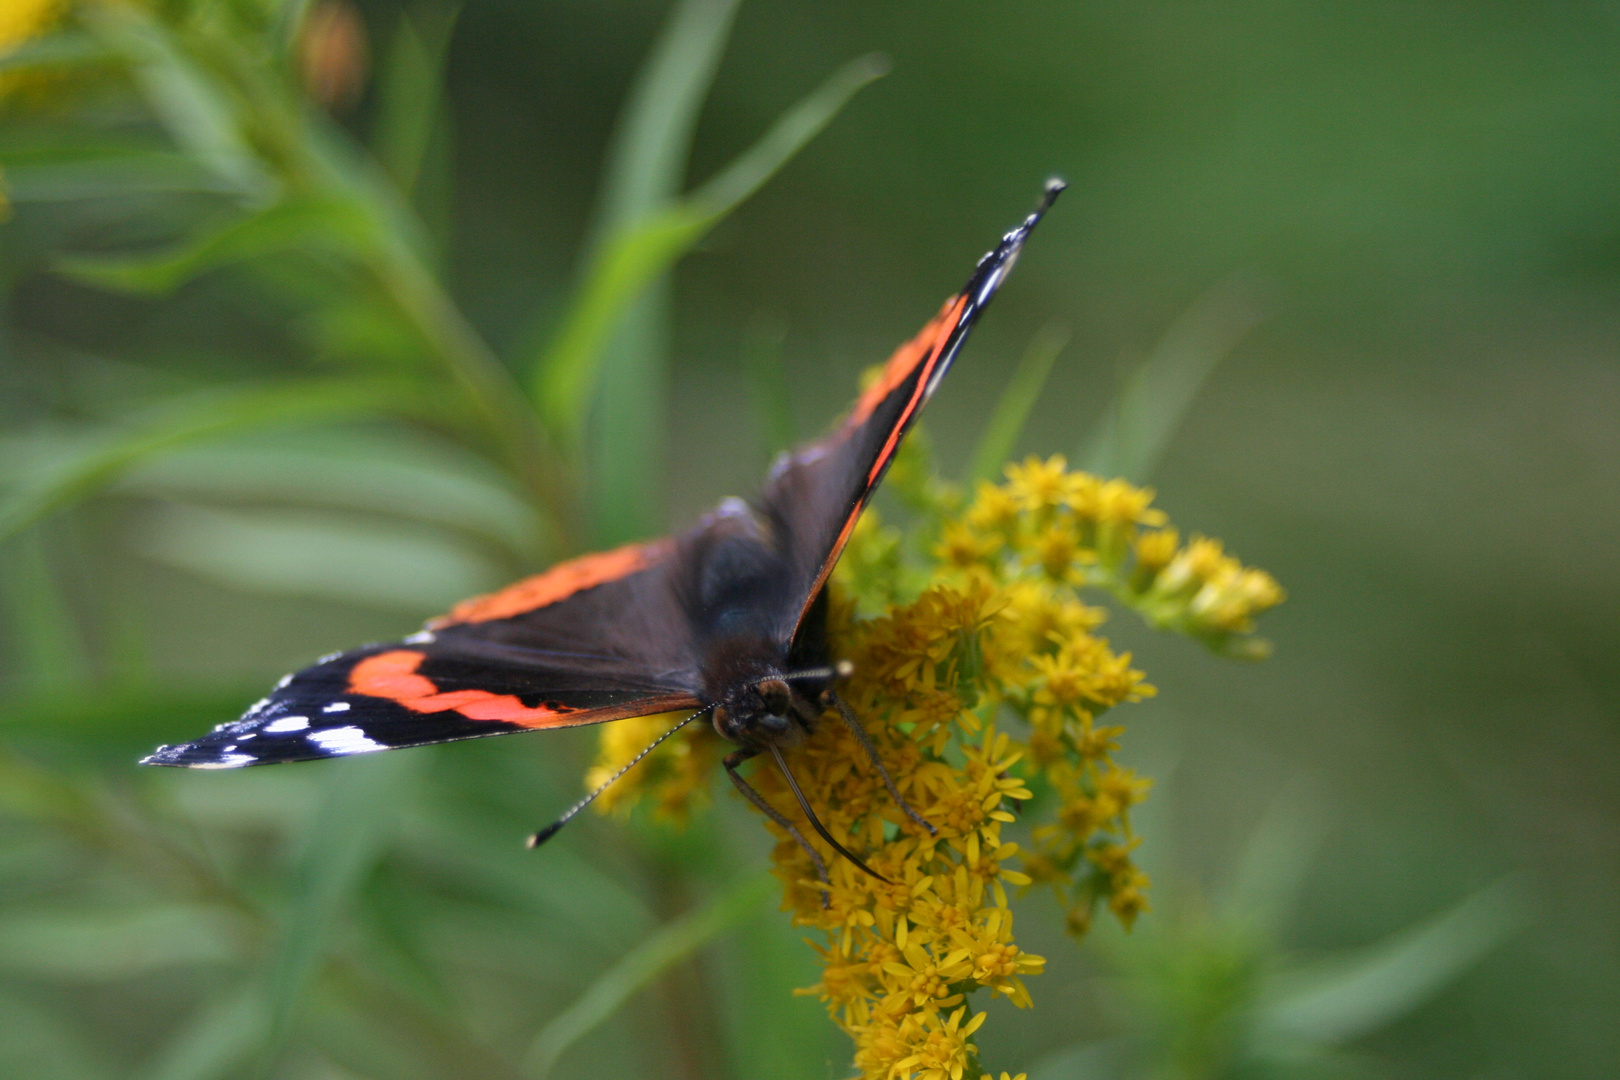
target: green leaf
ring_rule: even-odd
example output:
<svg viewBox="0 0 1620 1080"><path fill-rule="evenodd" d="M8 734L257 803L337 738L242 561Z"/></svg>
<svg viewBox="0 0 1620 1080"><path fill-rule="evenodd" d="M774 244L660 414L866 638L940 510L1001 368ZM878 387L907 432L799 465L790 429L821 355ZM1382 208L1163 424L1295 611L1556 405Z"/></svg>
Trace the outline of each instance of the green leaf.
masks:
<svg viewBox="0 0 1620 1080"><path fill-rule="evenodd" d="M445 122L442 92L445 60L459 8L423 6L403 12L387 49L378 87L378 115L374 137L375 155L402 192L414 193L436 129Z"/></svg>
<svg viewBox="0 0 1620 1080"><path fill-rule="evenodd" d="M1124 377L1115 397L1080 457L1087 470L1103 476L1119 476L1140 484L1150 478L1203 385L1219 363L1265 317L1259 286L1245 277L1233 277L1212 288L1182 314L1146 358Z"/></svg>
<svg viewBox="0 0 1620 1080"><path fill-rule="evenodd" d="M168 506L141 530L134 546L145 556L235 588L271 594L307 597L368 605L418 616L443 610L461 598L497 588L505 578L500 567L451 537L434 535L417 527L388 527L337 514L289 510L224 511L183 505Z"/></svg>
<svg viewBox="0 0 1620 1080"><path fill-rule="evenodd" d="M544 873L510 856L520 843L519 831L492 827L487 819L436 801L408 819L403 857L447 879L481 901L566 926L569 940L615 952L626 938L652 927L654 919L640 898L613 879L596 862L575 852L566 842L555 840L546 845Z"/></svg>
<svg viewBox="0 0 1620 1080"><path fill-rule="evenodd" d="M93 1043L83 1025L75 1023L40 1003L12 994L0 994L0 1076L48 1080L101 1080L115 1075L92 1050Z"/></svg>
<svg viewBox="0 0 1620 1080"><path fill-rule="evenodd" d="M37 687L76 683L89 673L89 657L82 629L59 579L60 553L42 531L14 538L4 553L9 556L0 562L0 591L11 619L11 635L17 682Z"/></svg>
<svg viewBox="0 0 1620 1080"><path fill-rule="evenodd" d="M219 909L177 905L162 905L143 908L88 911L57 910L11 913L0 919L0 970L32 977L79 982L102 982L129 978L176 965L221 963L241 958L239 925Z"/></svg>
<svg viewBox="0 0 1620 1080"><path fill-rule="evenodd" d="M108 289L139 294L164 294L209 270L273 253L322 251L351 255L373 244L372 219L353 202L337 199L295 199L278 202L198 238L176 250L148 256L103 258L67 258L56 263L57 272L80 281Z"/></svg>
<svg viewBox="0 0 1620 1080"><path fill-rule="evenodd" d="M7 196L14 202L41 202L126 196L131 194L165 192L195 192L228 193L231 189L210 172L199 167L191 158L169 151L111 147L51 153L44 151L25 154L6 153L4 163L4 183Z"/></svg>
<svg viewBox="0 0 1620 1080"><path fill-rule="evenodd" d="M640 71L626 101L606 167L602 194L587 251L593 257L617 235L674 203L682 187L697 119L723 52L739 0L680 0ZM652 530L657 524L659 459L666 423L669 316L668 282L659 266L613 316L599 347L599 381L614 389L595 401L594 439L589 454L592 540L610 545ZM576 441L585 428L584 415L567 437ZM591 395L585 390L578 403L582 415Z"/></svg>
<svg viewBox="0 0 1620 1080"><path fill-rule="evenodd" d="M524 1073L539 1080L544 1080L565 1050L616 1012L633 995L661 974L746 916L777 887L773 877L759 873L736 881L703 907L660 928L598 978L573 1004L550 1020L533 1041L524 1060Z"/></svg>
<svg viewBox="0 0 1620 1080"><path fill-rule="evenodd" d="M353 895L388 841L394 815L414 787L414 775L427 763L423 752L399 751L329 765L322 805L311 822L300 867L297 890L288 909L271 973L266 1061L274 1061L296 1021L308 987L329 949L336 923L344 916Z"/></svg>
<svg viewBox="0 0 1620 1080"><path fill-rule="evenodd" d="M212 389L180 397L136 415L126 426L93 434L38 462L0 502L0 539L14 534L49 514L108 485L136 465L173 449L229 434L278 425L302 424L347 417L387 414L422 414L435 408L423 400L430 389L399 380L357 379L288 382Z"/></svg>
<svg viewBox="0 0 1620 1080"><path fill-rule="evenodd" d="M220 996L212 996L134 1073L134 1080L209 1080L230 1075L264 1042L268 1015L262 987L250 984Z"/></svg>
<svg viewBox="0 0 1620 1080"><path fill-rule="evenodd" d="M820 131L856 92L886 72L886 62L874 55L854 60L780 118L764 137L714 178L680 202L612 235L592 260L578 294L537 368L536 398L551 429L578 440L586 404L595 386L603 344L621 314L652 279L669 267L700 238L768 180L788 160Z"/></svg>
<svg viewBox="0 0 1620 1080"><path fill-rule="evenodd" d="M113 62L117 57L92 35L76 32L58 32L23 43L0 55L0 75L39 69L56 69L103 65Z"/></svg>
<svg viewBox="0 0 1620 1080"><path fill-rule="evenodd" d="M1066 327L1054 323L1042 328L1030 341L1012 378L1003 392L986 426L972 460L967 478L968 490L972 491L982 481L994 481L1013 452L1016 443L1045 384L1055 360L1069 341L1070 333Z"/></svg>
<svg viewBox="0 0 1620 1080"><path fill-rule="evenodd" d="M1226 919L1275 935L1303 888L1308 870L1324 833L1321 810L1307 787L1299 782L1288 784L1271 802L1244 847L1236 870L1220 901L1220 908Z"/></svg>
<svg viewBox="0 0 1620 1080"><path fill-rule="evenodd" d="M544 534L539 516L505 475L486 460L458 446L416 431L342 429L273 433L265 437L179 451L137 466L117 483L116 491L190 501L272 502L351 509L451 527L497 543L518 559L534 555Z"/></svg>
<svg viewBox="0 0 1620 1080"><path fill-rule="evenodd" d="M238 114L239 100L187 56L169 29L138 5L91 5L76 14L102 45L130 64L136 82L152 109L175 141L192 157L247 198L257 201L269 198L277 185L265 172L244 134L244 119Z"/></svg>
<svg viewBox="0 0 1620 1080"><path fill-rule="evenodd" d="M1507 878L1469 897L1444 913L1347 958L1276 979L1274 1000L1261 1011L1260 1023L1271 1033L1339 1044L1382 1027L1418 1007L1497 947L1529 920L1520 884Z"/></svg>

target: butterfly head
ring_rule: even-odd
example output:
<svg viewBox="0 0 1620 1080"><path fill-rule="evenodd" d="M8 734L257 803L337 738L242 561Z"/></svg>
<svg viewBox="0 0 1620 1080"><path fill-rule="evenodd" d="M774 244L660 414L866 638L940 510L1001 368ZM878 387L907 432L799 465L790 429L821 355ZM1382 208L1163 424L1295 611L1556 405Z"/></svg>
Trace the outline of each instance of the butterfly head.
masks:
<svg viewBox="0 0 1620 1080"><path fill-rule="evenodd" d="M800 735L808 732L810 724L822 710L780 676L742 682L730 688L715 711L713 723L717 731L728 740L747 746L761 746L793 741Z"/></svg>
<svg viewBox="0 0 1620 1080"><path fill-rule="evenodd" d="M808 733L826 706L824 696L835 680L847 677L850 672L848 662L835 665L738 681L723 694L714 714L713 723L718 733L729 740L747 746L761 747L767 745L789 743Z"/></svg>

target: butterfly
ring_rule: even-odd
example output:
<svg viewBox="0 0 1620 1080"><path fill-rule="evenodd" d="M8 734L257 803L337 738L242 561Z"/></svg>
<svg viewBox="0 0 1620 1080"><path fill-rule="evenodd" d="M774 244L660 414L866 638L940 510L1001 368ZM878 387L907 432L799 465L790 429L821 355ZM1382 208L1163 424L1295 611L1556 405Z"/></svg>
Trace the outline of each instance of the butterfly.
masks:
<svg viewBox="0 0 1620 1080"><path fill-rule="evenodd" d="M286 678L241 717L192 742L157 748L142 764L218 769L343 756L523 731L561 728L668 712L697 710L658 741L704 715L737 749L725 758L725 769L742 794L798 840L826 882L825 865L791 821L755 791L736 768L762 752L774 756L807 818L824 840L866 872L881 878L825 830L781 755L832 708L855 733L895 802L920 828L936 830L906 803L835 684L849 671L832 657L826 632L827 581L860 515L983 311L1012 268L1026 239L1065 185L1052 179L1034 211L980 260L966 285L894 356L831 434L776 460L755 506L730 498L683 534L574 558L494 593L465 601L404 640L332 654ZM536 847L587 805L599 789L529 841Z"/></svg>

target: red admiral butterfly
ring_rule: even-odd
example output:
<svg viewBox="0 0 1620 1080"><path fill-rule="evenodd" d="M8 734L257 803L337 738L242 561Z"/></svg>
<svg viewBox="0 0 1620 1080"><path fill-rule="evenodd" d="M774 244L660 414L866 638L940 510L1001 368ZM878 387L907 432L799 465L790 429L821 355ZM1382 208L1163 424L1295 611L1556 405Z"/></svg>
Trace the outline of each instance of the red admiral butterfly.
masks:
<svg viewBox="0 0 1620 1080"><path fill-rule="evenodd" d="M825 583L869 498L990 299L1011 269L1029 233L1065 185L1053 179L1036 210L980 261L968 282L913 339L901 347L833 434L776 461L756 508L730 498L694 527L677 536L575 558L490 595L467 600L405 640L334 654L285 679L240 718L191 743L159 747L143 764L217 769L340 756L530 730L566 727L679 710L697 709L683 724L709 714L718 733L739 746L724 765L741 792L817 857L792 824L741 779L736 765L765 751L775 756L812 825L833 848L872 873L822 828L786 767L780 747L806 732L832 706L857 735L899 807L924 829L935 831L903 801L853 714L833 690L842 668L833 662L827 640ZM590 801L588 797L530 842L541 843Z"/></svg>

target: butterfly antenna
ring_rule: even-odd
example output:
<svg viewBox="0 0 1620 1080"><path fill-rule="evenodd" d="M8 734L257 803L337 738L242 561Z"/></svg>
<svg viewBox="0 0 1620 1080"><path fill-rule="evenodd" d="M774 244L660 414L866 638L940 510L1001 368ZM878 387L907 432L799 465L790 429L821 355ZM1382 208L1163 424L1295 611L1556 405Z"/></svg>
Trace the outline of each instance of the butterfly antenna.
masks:
<svg viewBox="0 0 1620 1080"><path fill-rule="evenodd" d="M712 705L689 716L657 738L602 784L565 812L554 822L529 837L525 845L531 849L537 848L551 838L579 813L588 806L609 787L639 763L661 744L690 723L714 710Z"/></svg>
<svg viewBox="0 0 1620 1080"><path fill-rule="evenodd" d="M790 770L779 748L772 743L770 749L790 788L810 823L817 833L839 853L871 877L890 885L895 883L873 870L835 839L819 820Z"/></svg>
<svg viewBox="0 0 1620 1080"><path fill-rule="evenodd" d="M807 679L847 679L854 673L854 666L849 660L841 660L834 664L821 667L805 669L788 673L779 677L788 682Z"/></svg>

